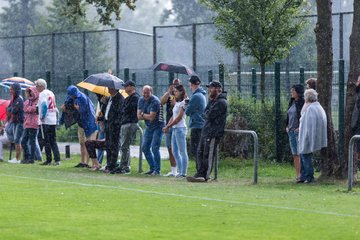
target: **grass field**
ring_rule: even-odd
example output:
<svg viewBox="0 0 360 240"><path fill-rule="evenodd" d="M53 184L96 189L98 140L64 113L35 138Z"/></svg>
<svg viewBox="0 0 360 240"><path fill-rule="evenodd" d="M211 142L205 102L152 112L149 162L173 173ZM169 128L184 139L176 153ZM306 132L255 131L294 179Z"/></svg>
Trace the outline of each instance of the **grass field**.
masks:
<svg viewBox="0 0 360 240"><path fill-rule="evenodd" d="M259 184L252 185L252 167L251 162L242 163L230 161L221 162L219 172L219 180L208 183L188 183L184 180L164 177L147 177L134 172L130 175L110 175L72 167L79 161L77 157L72 160L63 162L61 166L23 165L0 163L0 239L159 239L360 239L360 190L357 185L351 193L346 192L346 182L336 182L316 183L307 185L294 183L294 171L290 165L266 164L260 162L259 171ZM163 169L168 170L168 162L163 160ZM189 174L193 173L194 165L192 161ZM137 169L136 160L132 164L132 169Z"/></svg>

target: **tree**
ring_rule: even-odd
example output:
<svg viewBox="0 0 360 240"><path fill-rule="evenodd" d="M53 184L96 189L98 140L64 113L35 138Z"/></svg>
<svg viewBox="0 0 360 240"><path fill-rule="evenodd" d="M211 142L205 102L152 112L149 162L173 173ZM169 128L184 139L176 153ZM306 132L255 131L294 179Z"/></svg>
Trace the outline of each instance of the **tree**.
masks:
<svg viewBox="0 0 360 240"><path fill-rule="evenodd" d="M120 15L121 11L121 5L124 4L130 9L133 10L135 9L135 4L136 0L79 0L66 0L66 5L61 9L61 13L66 16L74 20L79 17L86 17L86 8L84 7L86 3L93 5L96 9L97 12L100 17L99 22L105 25L112 25L112 19L111 17L114 13L117 21L121 19Z"/></svg>
<svg viewBox="0 0 360 240"><path fill-rule="evenodd" d="M52 6L47 7L47 15L42 17L37 25L30 30L32 34L75 32L71 34L58 34L46 37L30 38L27 42L27 56L26 67L28 72L52 70L57 73L61 73L65 78L67 74L73 75L75 74L82 76L84 64L82 56L83 52L83 35L82 31L96 30L99 25L95 22L91 22L79 16L72 19L65 18L61 13L66 0L53 0ZM103 54L107 52L107 47L99 34L86 34L86 51L87 57L91 62L88 61L85 67L92 70L105 71L109 66L110 60ZM54 50L55 62L54 70L50 64L52 61L51 57L53 49ZM54 49L52 47L52 41L54 41ZM39 61L40 58L44 61Z"/></svg>
<svg viewBox="0 0 360 240"><path fill-rule="evenodd" d="M346 101L345 110L345 139L344 158L341 162L341 167L343 176L346 176L347 170L347 165L349 141L352 136L351 125L351 117L353 109L355 105L356 96L355 91L355 84L357 80L358 76L360 76L360 40L359 42L360 36L360 1L354 1L353 5L354 13L353 18L352 31L350 37L350 66L347 83Z"/></svg>
<svg viewBox="0 0 360 240"><path fill-rule="evenodd" d="M290 49L296 44L295 37L301 30L303 25L303 18L297 18L302 12L305 2L302 0L239 0L235 1L229 0L203 0L201 1L218 14L215 18L215 24L218 30L217 39L223 43L226 47L236 51L241 51L246 55L254 57L260 65L261 71L261 76L260 89L262 102L265 102L265 68L266 64L270 64L279 59L286 57Z"/></svg>
<svg viewBox="0 0 360 240"><path fill-rule="evenodd" d="M316 37L317 53L317 71L318 75L317 80L317 88L319 95L319 101L325 110L327 117L327 124L328 144L327 148L322 149L321 154L322 159L321 176L324 177L339 176L339 165L340 167L337 151L337 147L335 137L335 133L332 120L331 107L332 88L333 70L333 60L332 37L332 19L331 0L317 0L317 21L315 29L314 29Z"/></svg>
<svg viewBox="0 0 360 240"><path fill-rule="evenodd" d="M2 47L10 57L11 61L8 61L10 71L18 71L21 67L22 45L20 36L28 35L30 29L35 26L38 22L39 18L39 14L37 10L37 7L42 4L42 0L8 0L9 6L3 8L3 11L0 15L0 34L3 36L19 36L19 38L7 39L2 39Z"/></svg>
<svg viewBox="0 0 360 240"><path fill-rule="evenodd" d="M163 10L161 21L163 23L173 18L179 24L188 24L197 23L210 22L213 16L214 16L214 12L210 11L205 7L203 5L199 4L197 0L170 0L172 8Z"/></svg>

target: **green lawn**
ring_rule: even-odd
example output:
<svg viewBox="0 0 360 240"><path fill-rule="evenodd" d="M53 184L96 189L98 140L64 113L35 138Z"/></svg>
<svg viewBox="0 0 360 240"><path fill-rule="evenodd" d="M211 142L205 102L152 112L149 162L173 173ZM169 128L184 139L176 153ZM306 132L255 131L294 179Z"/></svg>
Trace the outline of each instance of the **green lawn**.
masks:
<svg viewBox="0 0 360 240"><path fill-rule="evenodd" d="M162 177L146 177L135 172L137 163L135 159L132 164L133 174L124 176L104 174L83 169L73 168L79 158L64 162L61 166L17 165L0 162L0 239L170 239L360 239L360 188L356 185L353 192L346 192L346 182L318 183L307 185L294 183L294 171L290 165L268 164L259 163L259 182L256 186L251 183L253 167L251 162L236 162L228 160L221 162L219 172L219 180L208 183L188 183L184 180ZM167 161L163 161L164 172L169 169ZM190 174L194 171L194 163L191 161ZM145 162L144 169L148 169Z"/></svg>

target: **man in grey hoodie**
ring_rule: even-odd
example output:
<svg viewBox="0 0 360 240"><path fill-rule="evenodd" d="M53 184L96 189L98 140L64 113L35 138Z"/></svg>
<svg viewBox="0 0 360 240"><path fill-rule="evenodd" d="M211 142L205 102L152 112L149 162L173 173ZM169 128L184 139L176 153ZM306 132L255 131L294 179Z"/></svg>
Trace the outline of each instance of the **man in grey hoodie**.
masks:
<svg viewBox="0 0 360 240"><path fill-rule="evenodd" d="M192 93L192 95L190 98L185 110L186 115L190 117L189 122L189 127L191 130L191 153L193 157L197 157L197 151L201 135L201 132L205 122L203 114L206 106L206 91L200 86L201 82L198 76L191 76L189 80Z"/></svg>

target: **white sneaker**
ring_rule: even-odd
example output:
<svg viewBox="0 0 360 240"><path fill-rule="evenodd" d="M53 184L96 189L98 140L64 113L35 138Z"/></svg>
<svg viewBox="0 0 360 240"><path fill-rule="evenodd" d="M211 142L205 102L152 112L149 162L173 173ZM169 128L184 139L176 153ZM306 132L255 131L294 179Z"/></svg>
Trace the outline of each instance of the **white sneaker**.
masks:
<svg viewBox="0 0 360 240"><path fill-rule="evenodd" d="M173 172L170 172L162 176L169 177L174 177L178 174L174 174Z"/></svg>
<svg viewBox="0 0 360 240"><path fill-rule="evenodd" d="M16 159L17 158L13 158L13 159L8 161L9 163L20 164L21 161Z"/></svg>

